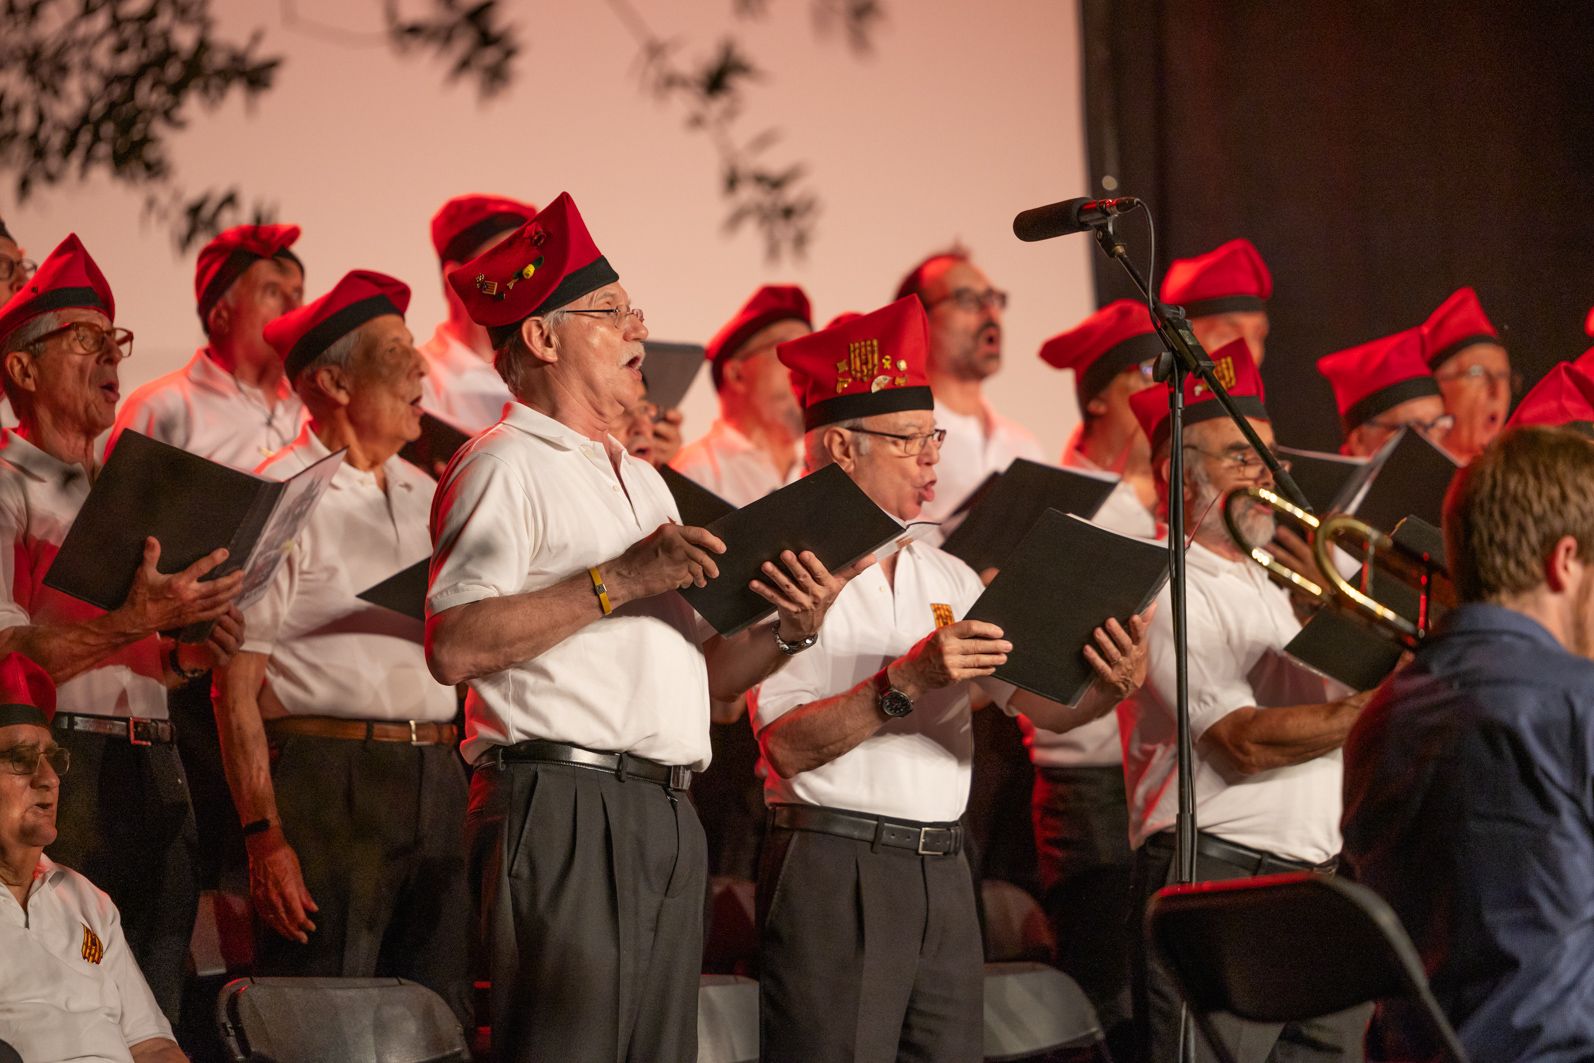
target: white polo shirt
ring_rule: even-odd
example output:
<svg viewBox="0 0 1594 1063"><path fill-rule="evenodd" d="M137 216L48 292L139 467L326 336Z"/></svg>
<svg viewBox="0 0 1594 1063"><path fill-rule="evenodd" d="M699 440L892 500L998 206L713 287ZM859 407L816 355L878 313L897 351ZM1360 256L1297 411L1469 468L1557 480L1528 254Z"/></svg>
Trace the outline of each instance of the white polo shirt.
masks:
<svg viewBox="0 0 1594 1063"><path fill-rule="evenodd" d="M1027 736L1032 762L1041 767L1114 766L1122 763L1122 741L1115 714L1109 714L1062 735L1036 727L1030 729ZM1157 538L1157 522L1143 504L1132 486L1121 479L1093 518L1093 522L1113 531L1148 539ZM1062 456L1061 466L1096 472L1104 471L1077 449L1079 434L1077 430Z"/></svg>
<svg viewBox="0 0 1594 1063"><path fill-rule="evenodd" d="M75 1063L124 1063L131 1060L130 1047L145 1040L174 1036L125 941L116 905L86 878L41 856L29 890L26 911L8 889L0 889L0 994L0 1040L9 1043L25 1061L71 1061Z"/></svg>
<svg viewBox="0 0 1594 1063"><path fill-rule="evenodd" d="M721 417L716 420L705 435L682 449L671 463L676 470L739 508L799 479L803 474L803 455L800 441L794 448L791 465L784 473L772 464L767 453Z"/></svg>
<svg viewBox="0 0 1594 1063"><path fill-rule="evenodd" d="M308 418L302 403L283 377L276 386L274 404L268 404L264 392L244 384L218 364L201 347L184 367L148 382L135 390L121 406L106 448L109 455L122 431L130 429L213 461L247 471L293 439Z"/></svg>
<svg viewBox="0 0 1594 1063"><path fill-rule="evenodd" d="M1199 740L1208 728L1236 709L1324 702L1334 696L1323 679L1282 663L1276 654L1300 630L1286 592L1270 583L1264 570L1250 562L1229 560L1197 543L1187 550L1189 699L1197 827L1230 841L1288 858L1315 863L1328 860L1340 850L1342 756L1339 749L1307 762L1243 776L1203 753ZM1151 835L1174 827L1177 801L1172 611L1165 588L1149 634L1148 683L1116 709L1125 738L1125 777L1129 793L1131 842L1136 848Z"/></svg>
<svg viewBox="0 0 1594 1063"><path fill-rule="evenodd" d="M0 629L16 626L79 623L104 615L101 609L45 586L43 580L91 488L83 467L57 460L11 430L0 431ZM57 711L82 714L167 719L165 673L158 636L151 635L113 653L88 670L57 686Z"/></svg>
<svg viewBox="0 0 1594 1063"><path fill-rule="evenodd" d="M358 599L360 593L430 556L429 516L434 483L418 469L395 456L382 465L387 488L378 485L375 474L342 464L263 596L245 611L245 651L268 655L266 678L288 715L317 715L366 720L451 721L456 710L453 690L434 681L425 663L423 622ZM284 481L332 453L307 425L298 438L256 470L263 477Z"/></svg>
<svg viewBox="0 0 1594 1063"><path fill-rule="evenodd" d="M947 521L958 507L993 473L1004 471L1013 460L1020 457L1039 462L1045 461L1038 441L1028 429L999 415L986 404L983 416L957 414L939 403L935 410L935 424L948 432L936 468L937 475L936 498L926 505L920 519L931 521ZM984 427L987 417L991 425L988 433ZM950 532L954 524L944 530Z"/></svg>
<svg viewBox="0 0 1594 1063"><path fill-rule="evenodd" d="M961 619L984 590L977 575L963 561L920 541L899 551L893 583L888 583L880 565L871 566L848 583L827 612L818 643L797 656L749 695L749 714L756 733L796 707L847 691L908 651L948 617ZM973 747L969 684L958 683L920 695L910 715L886 721L876 733L831 762L784 780L771 770L765 777L765 802L811 804L922 822L951 822L963 814L968 798ZM981 681L996 702L1004 707L1013 689L1005 683Z"/></svg>
<svg viewBox="0 0 1594 1063"><path fill-rule="evenodd" d="M428 616L480 600L543 589L615 558L666 522L680 522L679 512L662 478L649 464L628 455L616 439L598 443L517 402L500 422L462 447L438 484L432 514L434 551L428 601ZM471 681L466 706L465 758L473 762L491 747L534 739L556 740L599 751L633 753L662 763L703 769L710 759L707 672L699 643L712 633L678 594L672 592L620 606L535 658ZM620 454L618 477L609 453Z"/></svg>
<svg viewBox="0 0 1594 1063"><path fill-rule="evenodd" d="M470 434L478 433L500 420L507 404L514 402L510 391L491 363L454 337L445 323L437 327L432 337L418 348L427 362L427 372L422 382L422 407Z"/></svg>

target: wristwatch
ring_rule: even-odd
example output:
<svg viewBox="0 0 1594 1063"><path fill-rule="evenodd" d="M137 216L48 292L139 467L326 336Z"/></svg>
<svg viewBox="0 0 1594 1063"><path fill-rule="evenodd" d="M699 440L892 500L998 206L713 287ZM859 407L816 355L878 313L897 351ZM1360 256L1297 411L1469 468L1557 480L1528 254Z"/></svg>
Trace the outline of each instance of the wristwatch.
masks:
<svg viewBox="0 0 1594 1063"><path fill-rule="evenodd" d="M808 635L796 641L788 641L782 638L779 632L779 624L778 622L771 627L778 650L788 656L793 656L802 651L811 647L816 643L818 636L817 632Z"/></svg>
<svg viewBox="0 0 1594 1063"><path fill-rule="evenodd" d="M874 676L873 684L877 697L877 706L887 717L898 718L905 717L913 711L914 706L913 701L906 693L891 686L887 669L883 669Z"/></svg>

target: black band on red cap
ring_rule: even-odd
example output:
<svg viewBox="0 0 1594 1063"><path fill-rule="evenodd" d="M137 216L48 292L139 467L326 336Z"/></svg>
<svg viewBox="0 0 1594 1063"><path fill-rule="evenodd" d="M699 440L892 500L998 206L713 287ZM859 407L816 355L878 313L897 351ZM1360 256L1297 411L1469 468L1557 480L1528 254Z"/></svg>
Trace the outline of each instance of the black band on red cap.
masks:
<svg viewBox="0 0 1594 1063"><path fill-rule="evenodd" d="M1437 369L1440 365L1466 348L1476 344L1485 343L1503 347L1498 336L1487 333L1479 333L1466 336L1442 348L1428 359L1429 369Z"/></svg>
<svg viewBox="0 0 1594 1063"><path fill-rule="evenodd" d="M384 295L376 295L345 306L303 334L290 350L284 361L285 372L291 381L318 356L334 343L370 320L387 315L404 316L396 305Z"/></svg>
<svg viewBox="0 0 1594 1063"><path fill-rule="evenodd" d="M1258 296L1244 294L1185 302L1182 306L1188 318L1194 318L1234 312L1266 311L1266 301Z"/></svg>
<svg viewBox="0 0 1594 1063"><path fill-rule="evenodd" d="M255 263L268 257L245 248L234 248L212 276L198 302L197 309L202 325L208 328L208 317L210 312L237 279ZM304 273L303 263L289 248L283 248L270 257L291 262Z"/></svg>
<svg viewBox="0 0 1594 1063"><path fill-rule="evenodd" d="M1109 386L1118 374L1149 359L1158 358L1163 352L1163 345L1156 333L1145 333L1120 342L1101 355L1081 374L1076 376L1076 392L1082 414L1087 404Z"/></svg>
<svg viewBox="0 0 1594 1063"><path fill-rule="evenodd" d="M618 280L618 274L607 261L606 257L601 256L592 262L567 274L548 296L530 313L518 321L498 326L491 326L487 329L490 343L495 350L503 346L507 340L518 332L522 323L528 318L546 314L562 307L580 297Z"/></svg>
<svg viewBox="0 0 1594 1063"><path fill-rule="evenodd" d="M1185 406L1182 421L1185 427L1228 416L1222 403L1214 399ZM1261 399L1254 395L1230 395L1237 410L1248 419L1259 420L1272 423ZM1171 418L1165 418L1157 427L1152 443L1152 450L1155 454L1169 439Z"/></svg>
<svg viewBox="0 0 1594 1063"><path fill-rule="evenodd" d="M1442 393L1433 378L1425 375L1398 382L1370 394L1351 406L1343 415L1346 431L1353 430L1375 417L1399 404L1412 399L1430 396L1439 397Z"/></svg>
<svg viewBox="0 0 1594 1063"><path fill-rule="evenodd" d="M92 308L107 309L98 292L91 287L69 287L53 289L42 293L28 303L30 313L34 316L55 310L71 308Z"/></svg>
<svg viewBox="0 0 1594 1063"><path fill-rule="evenodd" d="M460 263L474 257L476 250L492 236L512 232L528 221L527 215L506 211L502 211L483 218L456 233L447 243L440 259L440 264Z"/></svg>
<svg viewBox="0 0 1594 1063"><path fill-rule="evenodd" d="M0 727L22 724L29 724L49 728L49 721L43 709L32 705L8 703L0 705Z"/></svg>
<svg viewBox="0 0 1594 1063"><path fill-rule="evenodd" d="M882 414L919 410L934 410L934 401L931 389L926 386L887 388L880 391L840 395L814 404L806 409L804 414L805 428L811 430L841 421Z"/></svg>

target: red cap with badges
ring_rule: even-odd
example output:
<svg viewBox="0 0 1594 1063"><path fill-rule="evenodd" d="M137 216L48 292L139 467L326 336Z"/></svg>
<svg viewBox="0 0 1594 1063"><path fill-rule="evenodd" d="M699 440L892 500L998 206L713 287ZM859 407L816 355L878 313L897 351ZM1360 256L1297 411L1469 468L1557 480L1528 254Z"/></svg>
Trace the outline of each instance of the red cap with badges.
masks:
<svg viewBox="0 0 1594 1063"><path fill-rule="evenodd" d="M18 653L10 653L0 658L0 727L21 724L29 724L48 728L56 710L56 687L49 674L33 660Z"/></svg>
<svg viewBox="0 0 1594 1063"><path fill-rule="evenodd" d="M1156 359L1164 351L1145 302L1122 298L1102 308L1071 329L1046 341L1039 353L1042 360L1057 369L1072 369L1075 374L1076 393L1081 410L1107 387L1118 374L1149 359Z"/></svg>
<svg viewBox="0 0 1594 1063"><path fill-rule="evenodd" d="M1442 363L1466 348L1478 343L1500 344L1499 334L1484 312L1473 287L1463 287L1448 297L1421 327L1423 334L1428 367L1437 370Z"/></svg>
<svg viewBox="0 0 1594 1063"><path fill-rule="evenodd" d="M1425 348L1422 328L1414 328L1324 356L1317 361L1316 367L1332 386L1344 428L1350 431L1399 404L1420 397L1441 395L1424 356Z"/></svg>
<svg viewBox="0 0 1594 1063"><path fill-rule="evenodd" d="M512 232L536 216L537 210L534 206L504 197L482 194L466 194L450 199L437 211L431 222L431 240L440 263L446 265L463 262L491 238Z"/></svg>
<svg viewBox="0 0 1594 1063"><path fill-rule="evenodd" d="M777 345L777 357L790 370L794 391L804 408L805 425L808 430L852 418L913 410L934 410L934 402L925 369L928 356L928 321L918 297L909 295L871 313L853 316L824 329Z"/></svg>
<svg viewBox="0 0 1594 1063"><path fill-rule="evenodd" d="M494 348L501 346L526 318L565 306L584 295L617 281L618 275L595 244L571 195L563 193L532 219L478 257L449 271L446 278L474 321L486 327Z"/></svg>
<svg viewBox="0 0 1594 1063"><path fill-rule="evenodd" d="M1506 427L1538 425L1570 427L1594 436L1594 380L1585 369L1576 364L1563 362L1555 366L1524 396L1507 422Z"/></svg>
<svg viewBox="0 0 1594 1063"><path fill-rule="evenodd" d="M285 372L291 382L312 361L335 342L375 318L395 314L402 317L407 309L411 295L409 287L392 277L373 271L356 270L347 274L325 295L275 319L265 326L264 337L283 359Z"/></svg>
<svg viewBox="0 0 1594 1063"><path fill-rule="evenodd" d="M1249 419L1271 421L1264 404L1265 395L1263 382L1247 343L1242 339L1236 339L1211 354L1215 377L1228 393L1239 411ZM1162 387L1144 388L1129 396L1130 405L1155 454L1169 439L1169 389ZM1203 380L1193 374L1185 377L1183 422L1186 427L1229 415Z"/></svg>
<svg viewBox="0 0 1594 1063"><path fill-rule="evenodd" d="M300 226L284 224L239 225L218 234L200 252L196 263L195 282L196 305L201 322L207 325L210 311L239 277L255 263L264 259L275 258L294 263L303 273L303 264L289 249L301 234Z"/></svg>
<svg viewBox="0 0 1594 1063"><path fill-rule="evenodd" d="M1175 260L1169 268L1160 287L1160 298L1163 303L1181 306L1191 318L1230 312L1265 310L1273 288L1272 277L1260 254L1252 243L1245 239L1234 239L1207 253L1193 258Z"/></svg>
<svg viewBox="0 0 1594 1063"><path fill-rule="evenodd" d="M0 308L0 343L25 324L41 314L70 309L97 309L112 323L115 318L115 305L109 283L75 233L69 235L53 250L23 287Z"/></svg>

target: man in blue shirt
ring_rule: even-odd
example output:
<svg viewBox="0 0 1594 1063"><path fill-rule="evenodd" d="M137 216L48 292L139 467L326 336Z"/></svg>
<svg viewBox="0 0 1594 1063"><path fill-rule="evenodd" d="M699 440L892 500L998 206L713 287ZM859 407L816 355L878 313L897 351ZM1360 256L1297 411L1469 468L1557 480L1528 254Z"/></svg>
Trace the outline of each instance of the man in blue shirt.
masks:
<svg viewBox="0 0 1594 1063"><path fill-rule="evenodd" d="M1594 816L1594 607L1594 444L1559 428L1519 428L1498 437L1453 483L1443 512L1448 562L1462 603L1365 710L1345 745L1344 859L1353 875L1391 903L1420 952L1435 995L1474 1062L1585 1059L1594 1051ZM1426 1023L1413 1003L1381 1005L1367 1040L1370 1060L1439 1058Z"/></svg>

